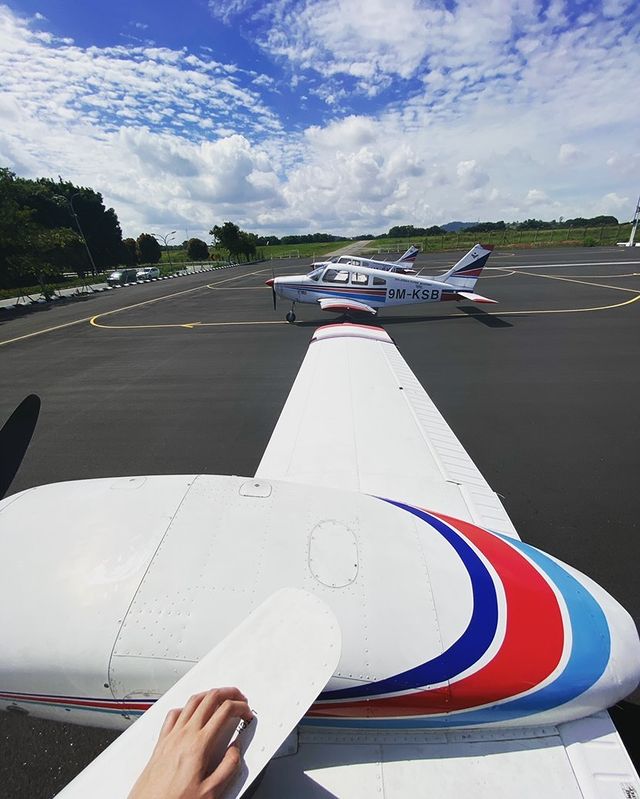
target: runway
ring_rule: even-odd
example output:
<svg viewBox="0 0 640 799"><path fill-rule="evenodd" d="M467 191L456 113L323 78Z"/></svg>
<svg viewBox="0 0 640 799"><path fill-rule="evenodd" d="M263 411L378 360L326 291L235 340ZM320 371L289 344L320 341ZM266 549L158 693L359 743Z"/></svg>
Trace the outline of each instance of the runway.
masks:
<svg viewBox="0 0 640 799"><path fill-rule="evenodd" d="M522 538L582 570L613 594L640 623L640 594L637 589L640 505L639 474L640 251L612 248L495 251L476 289L500 302L494 306L474 306L469 303L435 303L382 310L377 321L384 327L506 507ZM33 440L9 493L48 482L106 476L202 472L253 475L316 327L336 320L312 306L296 306L297 324L283 322L288 305L280 300L275 313L265 280L271 276L271 262L123 289L35 312L0 315L0 366L5 382L0 401L0 426L27 394L38 394L43 404ZM0 714L0 783L7 796L49 797L64 786L113 735ZM416 265L426 277L446 270L462 253L420 254ZM620 727L638 723L639 691L615 718ZM309 260L272 262L276 275L307 272ZM627 746L637 747L637 741L627 735Z"/></svg>

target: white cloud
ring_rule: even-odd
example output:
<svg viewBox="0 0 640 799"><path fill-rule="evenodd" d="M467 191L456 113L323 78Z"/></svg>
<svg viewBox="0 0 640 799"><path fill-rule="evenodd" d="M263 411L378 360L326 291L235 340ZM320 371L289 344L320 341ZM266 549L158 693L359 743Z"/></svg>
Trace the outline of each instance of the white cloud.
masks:
<svg viewBox="0 0 640 799"><path fill-rule="evenodd" d="M530 189L523 201L525 206L529 207L548 204L549 198L546 192L538 189Z"/></svg>
<svg viewBox="0 0 640 799"><path fill-rule="evenodd" d="M460 187L464 189L477 189L489 182L489 176L479 168L475 160L462 161L457 164L456 171Z"/></svg>
<svg viewBox="0 0 640 799"><path fill-rule="evenodd" d="M21 107L35 118L50 118L66 115L79 121L86 110L107 129L116 129L122 124L148 124L150 114L163 117L165 128L171 128L175 118L172 109L188 112L201 119L223 119L233 114L237 125L256 131L269 130L276 132L280 126L276 116L263 104L259 94L241 83L234 67L166 48L142 46L131 47L83 48L33 32L26 21L16 17L9 9L0 6L0 71L3 76L3 91L19 100ZM193 135L198 135L197 125Z"/></svg>
<svg viewBox="0 0 640 799"><path fill-rule="evenodd" d="M464 0L446 7L415 0L403 0L394 5L392 26L383 0L342 0L336 16L337 0L301 0L294 18L292 0L233 0L215 5L224 19L253 14L266 52L291 65L290 86L236 64L221 64L207 47L195 53L156 46L84 48L36 32L45 22L27 20L0 6L0 69L2 73L0 160L26 176L57 175L97 188L117 210L126 234L177 227L205 234L211 225L229 218L248 228L281 232L320 230L353 233L383 230L396 223L433 224L458 219L515 219L625 212L621 204L637 190L639 109L630 99L630 90L614 91L640 72L639 24L615 12L613 0L609 0L606 11L585 24L574 25L562 1L543 6L538 0ZM289 133L267 100L294 91L293 97L324 98L338 118L323 123L318 117L301 132ZM363 97L379 95L386 86L395 100L386 105ZM358 114L352 111L353 92L360 94Z"/></svg>
<svg viewBox="0 0 640 799"><path fill-rule="evenodd" d="M558 156L558 161L562 164L569 164L578 160L582 154L580 148L573 144L569 143L562 143L559 149Z"/></svg>
<svg viewBox="0 0 640 799"><path fill-rule="evenodd" d="M612 192L605 195L601 198L600 205L601 207L606 209L610 212L615 211L622 211L624 220L624 212L628 212L631 217L632 205L632 200L627 196L621 196L614 192Z"/></svg>

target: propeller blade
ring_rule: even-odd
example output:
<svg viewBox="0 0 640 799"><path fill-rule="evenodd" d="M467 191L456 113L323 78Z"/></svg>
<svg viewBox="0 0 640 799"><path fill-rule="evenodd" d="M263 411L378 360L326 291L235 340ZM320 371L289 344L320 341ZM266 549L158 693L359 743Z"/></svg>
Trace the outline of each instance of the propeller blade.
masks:
<svg viewBox="0 0 640 799"><path fill-rule="evenodd" d="M42 403L37 395L31 394L26 397L16 408L0 430L0 452L2 456L0 460L0 500L5 496L21 464L34 432Z"/></svg>
<svg viewBox="0 0 640 799"><path fill-rule="evenodd" d="M276 304L277 300L275 288L275 277L273 277L265 282L265 284L271 287L272 291L273 307L276 311Z"/></svg>
<svg viewBox="0 0 640 799"><path fill-rule="evenodd" d="M273 306L274 312L276 309L277 301L277 297L275 289L275 274L274 270L273 261L271 263L272 278L271 280L272 294L273 302Z"/></svg>

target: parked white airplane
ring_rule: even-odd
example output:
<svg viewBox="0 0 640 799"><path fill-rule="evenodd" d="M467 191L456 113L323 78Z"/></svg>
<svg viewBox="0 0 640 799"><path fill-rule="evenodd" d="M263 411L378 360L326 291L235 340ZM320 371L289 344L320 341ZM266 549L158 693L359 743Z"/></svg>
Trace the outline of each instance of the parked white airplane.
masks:
<svg viewBox="0 0 640 799"><path fill-rule="evenodd" d="M427 278L405 274L387 273L383 275L377 265L364 265L354 262L366 260L342 255L345 261L324 263L306 275L272 277L265 283L272 288L274 311L276 307L276 294L292 302L291 309L286 315L286 320L291 323L295 321L295 303L318 304L322 310L340 313L365 313L376 315L380 308L412 304L466 299L481 303L493 303L497 301L475 294L473 290L493 248L477 244L466 255L444 274L435 278Z"/></svg>
<svg viewBox="0 0 640 799"><path fill-rule="evenodd" d="M286 678L301 722L283 755L271 761L255 794L256 799L342 797L405 799L427 792L432 797L639 797L640 780L605 709L628 695L640 680L640 641L632 618L609 594L583 574L520 540L502 505L385 332L378 327L344 324L318 328L254 477L195 475L93 479L36 487L0 502L0 631L0 706L59 721L123 729L152 705L267 598L283 588L306 589L330 607L343 635L338 665L316 702L307 711L303 692L296 695L298 674ZM125 796L116 789L117 767L100 772L100 792L72 783L64 797ZM134 725L120 757L133 757L151 725ZM244 635L245 654L236 661L239 675L263 666ZM294 631L302 650L323 633L303 624ZM293 724L284 720L280 732L283 739Z"/></svg>
<svg viewBox="0 0 640 799"><path fill-rule="evenodd" d="M411 274L415 273L413 266L420 249L412 244L399 259L395 261L384 261L357 256L349 255L345 255L335 256L326 261L313 262L312 267L312 271L318 268L331 264L343 264L351 266L361 266L380 269L384 271L397 272L403 274Z"/></svg>

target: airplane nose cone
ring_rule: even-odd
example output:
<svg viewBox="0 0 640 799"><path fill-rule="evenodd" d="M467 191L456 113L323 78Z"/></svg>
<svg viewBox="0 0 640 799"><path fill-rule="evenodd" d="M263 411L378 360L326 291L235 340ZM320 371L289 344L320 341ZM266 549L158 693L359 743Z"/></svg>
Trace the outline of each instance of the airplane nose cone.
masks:
<svg viewBox="0 0 640 799"><path fill-rule="evenodd" d="M272 278L265 281L265 285L272 287L273 287L275 279L276 278Z"/></svg>

